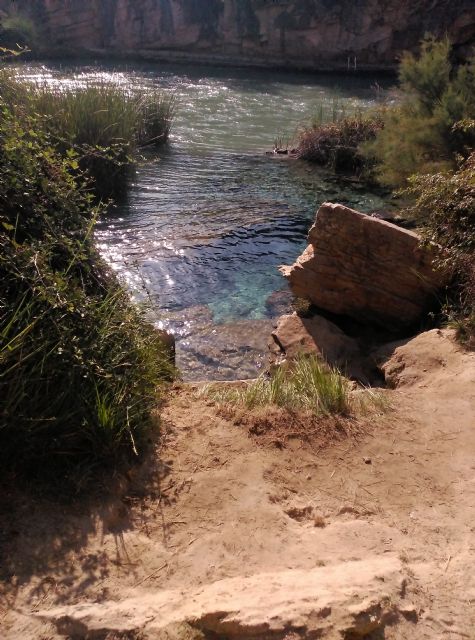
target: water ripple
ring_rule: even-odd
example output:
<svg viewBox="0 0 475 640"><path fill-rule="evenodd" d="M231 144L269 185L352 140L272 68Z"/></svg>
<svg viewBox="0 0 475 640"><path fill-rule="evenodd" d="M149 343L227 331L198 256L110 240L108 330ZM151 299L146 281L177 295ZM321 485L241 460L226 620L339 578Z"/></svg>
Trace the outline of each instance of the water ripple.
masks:
<svg viewBox="0 0 475 640"><path fill-rule="evenodd" d="M316 207L324 200L337 200L363 210L378 209L385 205L376 194L365 193L340 183L333 176L302 163L264 156L276 137L291 138L299 126L310 118L319 104L339 99L364 108L373 102L370 79L322 77L312 75L146 65L133 68L83 65L69 67L24 65L21 72L31 80L77 84L108 80L128 86L159 87L175 92L179 105L170 145L158 155L149 152L132 177L128 200L109 213L96 227L96 240L101 252L138 298L146 291L154 305L154 321L178 335L178 361L187 379L250 377L262 370L273 310L268 298L286 286L276 267L293 261L305 245L305 237Z"/></svg>

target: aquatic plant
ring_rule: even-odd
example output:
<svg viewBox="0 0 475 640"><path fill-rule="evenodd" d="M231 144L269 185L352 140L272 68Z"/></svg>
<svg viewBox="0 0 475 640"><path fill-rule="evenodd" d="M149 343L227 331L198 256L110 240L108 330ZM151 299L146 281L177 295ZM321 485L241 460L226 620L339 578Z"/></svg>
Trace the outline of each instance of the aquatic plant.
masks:
<svg viewBox="0 0 475 640"><path fill-rule="evenodd" d="M93 178L93 187L98 195L105 198L119 195L127 189L127 179L130 168L136 160L140 147L146 145L160 146L168 140L174 113L175 97L156 90L138 90L130 91L119 85L104 81L75 86L28 84L4 70L0 76L0 94L5 102L17 113L41 114L51 135L51 140L62 154L73 147L77 153L77 161L80 168Z"/></svg>
<svg viewBox="0 0 475 640"><path fill-rule="evenodd" d="M298 139L297 157L331 168L336 171L358 172L367 167L369 163L360 151L360 145L364 142L375 138L378 132L383 127L382 110L374 110L366 114L347 117L324 124L315 124L300 131Z"/></svg>

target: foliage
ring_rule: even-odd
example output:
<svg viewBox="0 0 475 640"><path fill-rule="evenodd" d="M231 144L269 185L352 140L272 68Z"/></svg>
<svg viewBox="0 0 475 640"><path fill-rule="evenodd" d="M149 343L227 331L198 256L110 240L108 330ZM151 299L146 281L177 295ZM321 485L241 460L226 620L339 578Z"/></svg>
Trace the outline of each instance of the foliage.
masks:
<svg viewBox="0 0 475 640"><path fill-rule="evenodd" d="M311 127L302 130L299 136L298 149L298 157L329 167L337 171L346 171L357 172L364 168L367 163L358 149L363 142L374 139L383 126L381 115L377 112L373 112L367 115L360 114L355 116L347 117L325 124L315 124Z"/></svg>
<svg viewBox="0 0 475 640"><path fill-rule="evenodd" d="M408 53L402 58L399 75L398 105L384 111L384 124L373 141L365 145L364 152L368 159L376 161L380 180L388 185L398 187L404 185L409 177L416 173L435 173L456 167L458 156L467 157L475 145L475 130L462 128L454 129L454 125L460 121L475 118L475 58L456 69L450 63L450 44L448 40L438 41L429 36L422 42L419 57Z"/></svg>
<svg viewBox="0 0 475 640"><path fill-rule="evenodd" d="M21 113L2 104L0 124L0 462L2 468L45 473L50 476L80 468L85 473L99 465L112 464L140 451L157 401L156 388L172 371L158 334L146 323L142 312L134 307L97 254L92 241L94 223L102 208L93 206L87 182L79 167L77 152L71 149L59 154L47 120L26 110Z"/></svg>
<svg viewBox="0 0 475 640"><path fill-rule="evenodd" d="M158 146L167 142L174 113L175 100L173 96L164 94L158 90L130 92L121 86L106 82L71 87L43 85L29 85L4 71L0 77L0 93L5 102L17 113L40 114L46 117L44 121L51 135L51 140L63 154L72 148L76 149L79 166L92 177L95 190L101 197L117 196L126 190L129 170L134 161L141 146L150 145Z"/></svg>
<svg viewBox="0 0 475 640"><path fill-rule="evenodd" d="M456 322L460 336L475 346L475 152L466 161L461 161L459 168L453 173L441 172L429 175L414 175L409 180L409 187L403 192L415 200L408 212L417 218L423 226L423 240L438 248L436 262L439 267L454 274L455 282L446 311L449 317ZM462 126L468 128L475 127L475 123L466 122Z"/></svg>
<svg viewBox="0 0 475 640"><path fill-rule="evenodd" d="M4 47L14 50L18 47L24 47L35 48L40 40L38 31L33 21L28 17L18 13L13 13L3 19L0 26L0 44Z"/></svg>
<svg viewBox="0 0 475 640"><path fill-rule="evenodd" d="M307 410L317 415L334 414L346 414L349 410L349 388L345 379L337 370L330 368L315 356L308 356L300 355L289 368L282 366L276 367L270 377L263 376L248 384L243 389L235 388L217 390L212 388L207 391L216 400L222 403L228 403L242 405L249 409L274 405L292 410Z"/></svg>

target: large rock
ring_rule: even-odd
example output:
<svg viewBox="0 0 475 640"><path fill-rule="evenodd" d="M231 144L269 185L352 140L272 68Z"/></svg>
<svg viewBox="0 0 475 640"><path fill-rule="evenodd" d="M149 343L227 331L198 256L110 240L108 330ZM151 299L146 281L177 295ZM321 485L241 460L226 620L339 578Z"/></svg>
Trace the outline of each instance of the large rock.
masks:
<svg viewBox="0 0 475 640"><path fill-rule="evenodd" d="M341 69L396 68L400 54L405 50L417 48L425 33L450 37L460 58L469 54L475 35L475 12L473 0L385 0L333 0L287 0L283 1L245 0L42 0L0 0L0 9L10 13L12 8L30 15L38 27L46 46L51 49L88 50L166 60L201 60L206 62L294 67L316 69Z"/></svg>
<svg viewBox="0 0 475 640"><path fill-rule="evenodd" d="M309 233L309 245L293 266L281 268L296 296L310 300L314 305L334 313L349 316L361 322L375 324L391 330L399 330L415 325L436 302L436 293L447 281L447 275L433 270L431 251L420 247L418 234L337 204L324 203L318 211L315 223Z"/></svg>
<svg viewBox="0 0 475 640"><path fill-rule="evenodd" d="M127 599L97 603L87 603L42 611L35 615L56 625L59 633L68 637L89 638L136 637L176 640L186 637L191 638L215 637L233 639L282 638L291 637L291 631L298 631L298 637L303 639L320 638L362 638L373 632L384 633L384 628L413 607L404 601L404 577L399 560L393 556L374 556L361 561L355 561L307 570L293 570L221 580L194 590L132 591Z"/></svg>
<svg viewBox="0 0 475 640"><path fill-rule="evenodd" d="M295 313L290 315L285 315L280 318L272 334L272 340L269 346L273 359L276 364L283 360L293 360L300 354L312 354L322 358L330 365L338 368L350 378L369 385L372 381L372 372L361 352L357 341L344 333L340 328L330 321L317 315L307 318L301 318Z"/></svg>
<svg viewBox="0 0 475 640"><path fill-rule="evenodd" d="M358 346L355 340L347 336L333 323L320 316L315 316L308 318L303 318L295 314L285 315L280 318L275 329L272 334L273 342L270 346L273 353L279 353L288 358L294 358L299 354L314 354L323 357L329 364L341 366L351 358L355 357L359 352Z"/></svg>

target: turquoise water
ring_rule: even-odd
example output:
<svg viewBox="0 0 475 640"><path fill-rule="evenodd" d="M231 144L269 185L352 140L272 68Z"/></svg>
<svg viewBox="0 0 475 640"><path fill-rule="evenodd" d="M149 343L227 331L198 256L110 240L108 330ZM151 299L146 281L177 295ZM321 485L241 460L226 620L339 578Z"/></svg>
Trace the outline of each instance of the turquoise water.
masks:
<svg viewBox="0 0 475 640"><path fill-rule="evenodd" d="M115 208L99 224L95 236L101 252L138 298L147 295L152 304L154 322L177 335L177 359L185 379L229 379L255 376L266 364L266 343L272 327L272 318L286 307L286 297L277 309L269 298L276 292L287 288L277 266L292 263L306 245L305 237L317 208L325 200L337 201L368 212L386 206L381 197L301 161L266 155L277 139L292 139L298 127L309 121L322 103L330 106L336 99L350 108L370 106L376 98L372 87L377 79L261 71L154 65L125 66L81 65L66 67L39 65L23 68L23 74L53 82L80 82L106 78L129 85L156 86L175 92L179 105L169 145L157 154L149 154L133 175L127 200Z"/></svg>

